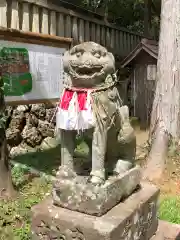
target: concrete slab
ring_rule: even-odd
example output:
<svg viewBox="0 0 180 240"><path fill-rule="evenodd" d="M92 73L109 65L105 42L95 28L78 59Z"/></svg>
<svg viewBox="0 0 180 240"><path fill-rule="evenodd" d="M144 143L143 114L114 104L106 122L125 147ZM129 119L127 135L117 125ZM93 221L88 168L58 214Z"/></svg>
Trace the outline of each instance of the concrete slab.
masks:
<svg viewBox="0 0 180 240"><path fill-rule="evenodd" d="M152 237L152 239L150 240L180 240L180 225L176 224L173 224L169 222L163 221L159 221L158 229L156 235Z"/></svg>

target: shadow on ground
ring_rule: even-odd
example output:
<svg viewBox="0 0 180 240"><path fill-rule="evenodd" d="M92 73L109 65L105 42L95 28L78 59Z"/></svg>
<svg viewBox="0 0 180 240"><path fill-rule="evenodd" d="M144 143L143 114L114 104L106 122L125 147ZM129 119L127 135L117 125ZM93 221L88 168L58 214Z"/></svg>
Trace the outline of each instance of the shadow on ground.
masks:
<svg viewBox="0 0 180 240"><path fill-rule="evenodd" d="M60 150L60 146L57 146L57 147L42 151L33 152L29 152L29 153L19 155L11 158L12 161L25 165L28 167L44 173L48 175L54 175L61 163ZM80 168L85 168L85 169L89 168L89 164L87 164L87 153L88 151L86 146L78 146L78 147L75 152L75 165L77 169L78 172L81 171Z"/></svg>

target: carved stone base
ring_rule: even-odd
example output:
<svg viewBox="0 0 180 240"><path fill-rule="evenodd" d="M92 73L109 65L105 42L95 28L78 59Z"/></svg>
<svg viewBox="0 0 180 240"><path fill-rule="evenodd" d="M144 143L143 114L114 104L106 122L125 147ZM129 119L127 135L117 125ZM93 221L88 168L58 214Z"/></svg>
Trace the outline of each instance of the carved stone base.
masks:
<svg viewBox="0 0 180 240"><path fill-rule="evenodd" d="M87 181L82 181L86 179L80 178L79 180L75 179L65 180L67 179L58 179L55 181L53 193L53 201L55 205L66 208L72 210L81 212L92 215L101 216L106 213L110 209L118 204L122 198L129 196L137 187L140 183L141 179L141 174L140 167L137 166L126 172L126 173L119 176L110 177L105 183L105 184L100 186L96 186L91 183L87 183Z"/></svg>
<svg viewBox="0 0 180 240"><path fill-rule="evenodd" d="M46 240L54 239L55 240L59 239L68 240L149 240L155 234L158 224L157 215L157 203L159 191L155 186L146 183L142 183L140 189L125 200L109 211L104 215L100 217L92 216L59 207L53 205L52 199L48 199L32 208L32 239L37 240L41 239Z"/></svg>

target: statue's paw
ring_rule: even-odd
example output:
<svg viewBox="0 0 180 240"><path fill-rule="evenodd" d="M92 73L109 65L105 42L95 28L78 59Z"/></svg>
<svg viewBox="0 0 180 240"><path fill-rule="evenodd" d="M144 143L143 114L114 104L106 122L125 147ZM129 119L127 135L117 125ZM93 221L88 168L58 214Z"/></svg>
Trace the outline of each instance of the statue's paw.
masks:
<svg viewBox="0 0 180 240"><path fill-rule="evenodd" d="M94 185L100 185L104 184L105 180L96 176L92 176L89 181Z"/></svg>
<svg viewBox="0 0 180 240"><path fill-rule="evenodd" d="M105 169L100 169L102 170L96 170L91 172L90 176L90 180L89 180L92 184L96 185L100 185L104 184L105 180Z"/></svg>
<svg viewBox="0 0 180 240"><path fill-rule="evenodd" d="M131 162L123 160L118 160L118 161L114 170L114 173L115 175L119 175L124 173L131 169L133 166L133 164Z"/></svg>
<svg viewBox="0 0 180 240"><path fill-rule="evenodd" d="M76 178L77 175L76 174L73 169L71 169L67 166L66 165L62 165L61 167L60 165L58 172L56 174L56 178L59 179L72 179Z"/></svg>

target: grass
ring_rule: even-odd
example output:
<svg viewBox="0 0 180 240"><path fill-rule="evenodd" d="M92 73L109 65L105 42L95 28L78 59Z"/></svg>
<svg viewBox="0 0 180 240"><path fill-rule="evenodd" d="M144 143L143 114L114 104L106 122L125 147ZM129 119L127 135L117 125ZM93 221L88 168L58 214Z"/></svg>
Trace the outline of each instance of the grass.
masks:
<svg viewBox="0 0 180 240"><path fill-rule="evenodd" d="M177 224L180 224L180 196L164 196L166 197L162 197L160 201L159 214L159 218L166 221Z"/></svg>
<svg viewBox="0 0 180 240"><path fill-rule="evenodd" d="M0 200L0 240L27 240L31 239L30 233L31 215L31 207L39 202L51 192L51 187L52 187L50 178L47 178L47 175L55 175L57 169L60 164L60 147L58 147L44 151L35 152L29 153L22 155L16 156L10 160L17 163L12 167L12 177L16 188L18 189L19 193L18 197L15 200L9 201ZM83 154L83 155L87 153L87 147L83 144L79 144L76 153ZM37 173L32 173L31 169L34 169L45 174L47 174L43 176L37 175ZM26 165L25 169L22 165Z"/></svg>
<svg viewBox="0 0 180 240"><path fill-rule="evenodd" d="M15 156L12 160L16 162L27 166L27 168L28 170L28 167L33 168L39 171L49 175L54 175L58 168L60 164L60 146L57 146L57 147L49 149L44 151L32 152L18 156ZM88 150L87 147L88 146L84 143L79 142L79 143L75 152L77 154L86 155Z"/></svg>
<svg viewBox="0 0 180 240"><path fill-rule="evenodd" d="M30 232L31 217L30 216L31 211L31 207L41 201L51 190L51 183L46 179L42 177L36 177L32 179L27 183L27 178L28 174L23 172L23 170L19 169L13 169L13 178L17 188L19 188L19 196L15 200L9 201L1 200L0 203L0 240L27 240L31 239Z"/></svg>
<svg viewBox="0 0 180 240"><path fill-rule="evenodd" d="M39 171L49 175L54 174L60 164L60 148L57 147L57 148L50 149L45 151L33 152L32 152L18 156L15 156L12 160L16 162L27 166L27 170L29 168L33 168Z"/></svg>
<svg viewBox="0 0 180 240"><path fill-rule="evenodd" d="M180 145L176 143L173 143L169 145L168 157L166 160L166 169L165 169L163 178L160 181L160 187L159 185L161 192L160 200L159 213L159 218L166 221L177 224L180 224L180 183L179 179L180 169Z"/></svg>
<svg viewBox="0 0 180 240"><path fill-rule="evenodd" d="M13 181L19 193L17 199L10 201L0 201L0 240L27 240L31 239L30 233L31 217L31 207L39 202L51 192L51 181L46 177L40 176L30 171L31 168L35 169L48 175L54 175L57 168L60 164L60 149L59 147L42 152L30 153L18 156L15 156L12 160L17 163L12 167L12 175ZM27 167L22 169L21 164L25 165Z"/></svg>

